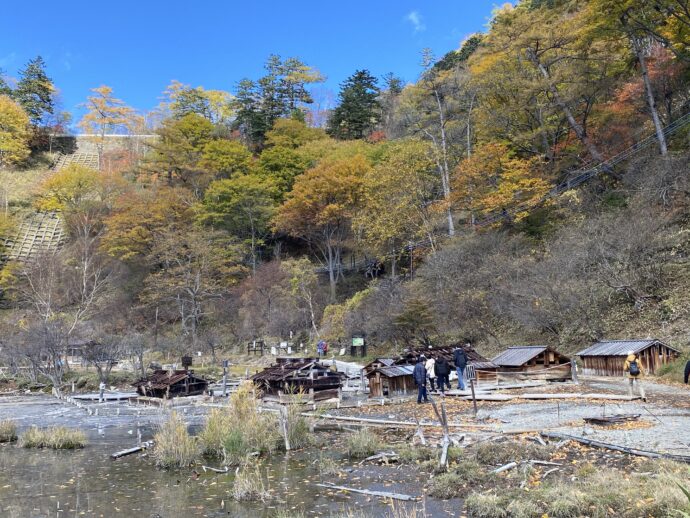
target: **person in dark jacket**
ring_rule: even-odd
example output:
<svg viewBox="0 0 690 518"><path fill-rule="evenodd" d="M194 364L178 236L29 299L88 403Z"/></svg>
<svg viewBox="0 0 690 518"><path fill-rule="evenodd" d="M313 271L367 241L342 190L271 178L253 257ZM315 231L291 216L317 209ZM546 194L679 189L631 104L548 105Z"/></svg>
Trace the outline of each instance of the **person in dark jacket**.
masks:
<svg viewBox="0 0 690 518"><path fill-rule="evenodd" d="M454 352L454 363L456 371L458 378L458 389L463 390L465 389L464 376L464 372L466 368L467 364L467 357L465 352L462 346L458 346Z"/></svg>
<svg viewBox="0 0 690 518"><path fill-rule="evenodd" d="M451 369L449 362L443 357L439 357L436 361L435 366L435 371L436 373L438 386L442 393L445 393L445 388L451 389L451 386L449 381L449 377Z"/></svg>
<svg viewBox="0 0 690 518"><path fill-rule="evenodd" d="M690 373L690 362L689 360L686 364L684 372L684 383L687 384L689 383Z"/></svg>
<svg viewBox="0 0 690 518"><path fill-rule="evenodd" d="M413 372L413 376L414 380L417 385L418 389L418 394L417 403L420 404L422 403L422 399L426 402L428 402L426 386L427 376L427 372L425 366L426 357L422 354L418 359L417 363L414 368Z"/></svg>

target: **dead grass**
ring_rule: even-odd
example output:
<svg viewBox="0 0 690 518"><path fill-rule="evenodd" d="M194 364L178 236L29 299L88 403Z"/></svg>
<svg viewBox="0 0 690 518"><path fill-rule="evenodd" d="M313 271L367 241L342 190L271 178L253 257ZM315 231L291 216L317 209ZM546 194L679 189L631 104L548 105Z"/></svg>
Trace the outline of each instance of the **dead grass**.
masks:
<svg viewBox="0 0 690 518"><path fill-rule="evenodd" d="M491 442L480 443L474 450L474 454L478 462L488 465L502 465L511 462L520 462L526 460L548 460L553 450L547 446L541 446L534 443L523 441L508 441L499 443Z"/></svg>
<svg viewBox="0 0 690 518"><path fill-rule="evenodd" d="M244 464L237 472L231 492L233 499L239 501L266 501L270 496L264 484L260 469L260 465Z"/></svg>
<svg viewBox="0 0 690 518"><path fill-rule="evenodd" d="M358 431L349 435L347 438L347 453L350 458L357 459L365 458L375 454L381 449L382 443L376 434L370 428L363 428Z"/></svg>
<svg viewBox="0 0 690 518"><path fill-rule="evenodd" d="M322 477L331 477L340 474L341 470L340 466L336 460L329 456L325 455L321 453L318 460L317 466L319 473Z"/></svg>
<svg viewBox="0 0 690 518"><path fill-rule="evenodd" d="M177 413L173 411L154 436L154 450L153 455L157 466L166 469L177 469L187 467L195 463L199 456L200 452L199 442L188 433L187 427L184 421Z"/></svg>
<svg viewBox="0 0 690 518"><path fill-rule="evenodd" d="M470 488L477 484L485 483L495 477L490 471L473 459L466 459L457 463L447 473L439 474L430 480L428 488L428 492L432 496L443 499L448 499L462 496L468 492Z"/></svg>
<svg viewBox="0 0 690 518"><path fill-rule="evenodd" d="M530 490L514 489L470 493L466 500L467 516L486 518L548 516L552 518L579 518L583 516L598 518L613 516L646 517L664 517L677 515L677 511L690 511L690 504L676 482L689 475L687 466L666 466L652 476L641 476L627 475L615 469L602 469L579 480L562 479Z"/></svg>
<svg viewBox="0 0 690 518"><path fill-rule="evenodd" d="M280 442L280 436L277 417L272 414L259 412L257 399L251 381L242 384L230 398L229 403L223 408L214 409L209 415L205 425L199 436L203 453L207 455L222 457L227 464L236 465L243 464L249 456L253 454L270 453L276 450ZM305 440L301 435L308 435L308 424L302 424L299 420L295 427L294 440L298 443Z"/></svg>
<svg viewBox="0 0 690 518"><path fill-rule="evenodd" d="M17 440L17 428L15 423L11 420L2 420L0 423L0 443L13 442Z"/></svg>
<svg viewBox="0 0 690 518"><path fill-rule="evenodd" d="M26 448L76 449L83 448L87 442L85 434L82 431L59 426L41 429L37 427L32 426L19 436L19 446Z"/></svg>

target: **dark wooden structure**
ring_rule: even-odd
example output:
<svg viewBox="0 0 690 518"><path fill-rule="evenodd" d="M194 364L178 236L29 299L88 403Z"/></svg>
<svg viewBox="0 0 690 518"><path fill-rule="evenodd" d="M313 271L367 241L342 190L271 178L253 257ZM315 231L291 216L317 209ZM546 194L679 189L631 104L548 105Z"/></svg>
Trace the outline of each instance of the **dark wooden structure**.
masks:
<svg viewBox="0 0 690 518"><path fill-rule="evenodd" d="M405 395L415 393L417 389L412 374L415 365L386 365L379 360L378 365L365 372L369 386L369 397L387 397ZM390 358L383 360L393 362Z"/></svg>
<svg viewBox="0 0 690 518"><path fill-rule="evenodd" d="M138 381L133 384L139 395L158 398L167 398L197 395L205 393L208 388L208 381L196 375L191 371L185 370L155 370L151 375Z"/></svg>
<svg viewBox="0 0 690 518"><path fill-rule="evenodd" d="M490 361L499 366L498 375L500 381L541 380L551 380L551 381L572 379L571 365L571 359L563 355L550 346L511 346Z"/></svg>
<svg viewBox="0 0 690 518"><path fill-rule="evenodd" d="M379 358L366 365L363 369L364 376L368 379L369 387L369 397L383 397L400 396L415 393L417 389L412 375L414 367L418 357L423 354L427 357L433 356L436 360L443 357L453 366L454 349L458 346L445 346L439 347L411 349L406 351L399 357L394 359L388 358ZM496 383L496 374L498 369L496 365L478 353L475 349L468 345L461 345L468 358L468 369L476 371L476 381Z"/></svg>
<svg viewBox="0 0 690 518"><path fill-rule="evenodd" d="M438 360L441 357L445 358L451 365L454 369L454 352L457 347L461 347L465 352L468 361L467 366L476 371L476 383L484 383L489 382L496 383L498 366L480 354L470 344L455 344L455 345L426 348L419 348L406 351L403 356L412 364L420 354L424 354L427 358L431 356Z"/></svg>
<svg viewBox="0 0 690 518"><path fill-rule="evenodd" d="M247 354L250 354L263 356L265 348L266 348L264 340L254 340L247 343Z"/></svg>
<svg viewBox="0 0 690 518"><path fill-rule="evenodd" d="M645 373L654 374L659 367L672 361L679 357L680 351L656 339L635 339L631 340L612 340L600 341L577 353L583 361L583 375L608 376L625 376L624 364L629 352L633 352L639 357L641 365Z"/></svg>
<svg viewBox="0 0 690 518"><path fill-rule="evenodd" d="M317 359L307 358L279 357L276 363L249 378L263 391L264 395L274 396L302 394L315 401L339 397L343 379L343 375L332 370L327 366L320 363Z"/></svg>

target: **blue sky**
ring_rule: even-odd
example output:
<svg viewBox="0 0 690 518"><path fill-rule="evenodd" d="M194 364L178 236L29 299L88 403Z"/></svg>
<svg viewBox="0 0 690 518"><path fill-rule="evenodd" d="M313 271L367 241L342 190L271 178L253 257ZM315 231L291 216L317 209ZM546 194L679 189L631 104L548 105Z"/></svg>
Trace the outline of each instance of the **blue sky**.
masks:
<svg viewBox="0 0 690 518"><path fill-rule="evenodd" d="M108 2L65 0L61 2L14 2L4 8L0 20L0 65L11 78L31 58L39 54L47 61L49 74L61 92L65 109L79 113L78 105L85 100L90 88L104 84L113 87L116 96L141 111L153 109L166 85L174 79L196 86L233 91L235 83L244 77L257 78L262 74L262 65L268 55L296 56L318 69L328 78L323 89L337 92L339 83L358 68L367 68L377 77L391 71L411 82L418 76L421 49L429 47L439 56L454 48L468 35L484 29L496 1L483 0L399 1L354 0L333 2L301 1L286 2L149 0Z"/></svg>

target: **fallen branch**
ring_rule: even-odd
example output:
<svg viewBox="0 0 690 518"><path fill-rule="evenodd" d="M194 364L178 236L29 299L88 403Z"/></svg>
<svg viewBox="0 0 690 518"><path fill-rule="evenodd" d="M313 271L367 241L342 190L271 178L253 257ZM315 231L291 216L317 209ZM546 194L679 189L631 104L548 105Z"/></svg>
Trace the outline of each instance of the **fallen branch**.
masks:
<svg viewBox="0 0 690 518"><path fill-rule="evenodd" d="M377 460L381 460L385 461L392 460L398 460L398 454L394 452L381 452L381 453L368 457L362 460L360 464Z"/></svg>
<svg viewBox="0 0 690 518"><path fill-rule="evenodd" d="M223 469L221 469L215 468L203 465L201 466L205 473L207 471L211 471L217 473L228 473L229 469L226 465Z"/></svg>
<svg viewBox="0 0 690 518"><path fill-rule="evenodd" d="M545 461L537 460L528 460L527 463L536 465L553 466L562 466L563 464L561 463Z"/></svg>
<svg viewBox="0 0 690 518"><path fill-rule="evenodd" d="M543 432L540 434L544 437L557 439L570 440L590 446L617 451L634 455L650 458L661 458L673 460L690 464L690 456L679 455L646 451L603 442L594 440L587 439L558 432Z"/></svg>
<svg viewBox="0 0 690 518"><path fill-rule="evenodd" d="M543 479L550 474L555 472L559 470L559 468L552 468L544 473L541 478Z"/></svg>
<svg viewBox="0 0 690 518"><path fill-rule="evenodd" d="M518 466L518 462L511 462L507 464L493 470L492 469L492 473L497 474L514 468Z"/></svg>
<svg viewBox="0 0 690 518"><path fill-rule="evenodd" d="M413 427L417 426L424 427L430 427L439 428L443 426L439 423L419 423L412 421L401 421L370 418L364 418L326 414L321 414L310 412L304 412L299 415L307 417L312 417L324 420L333 420L346 421L356 423L361 423L369 425L384 425L390 427L401 427L406 426ZM469 423L455 423L449 422L447 426L457 428L474 428L479 429L494 430L495 426Z"/></svg>
<svg viewBox="0 0 690 518"><path fill-rule="evenodd" d="M153 446L153 441L147 441L138 446L113 453L111 456L112 459L116 459L136 453L147 449Z"/></svg>
<svg viewBox="0 0 690 518"><path fill-rule="evenodd" d="M419 497L403 494L379 491L358 489L344 486L340 486L328 483L317 483L316 486L350 492L379 497L405 501L415 501L419 500Z"/></svg>

